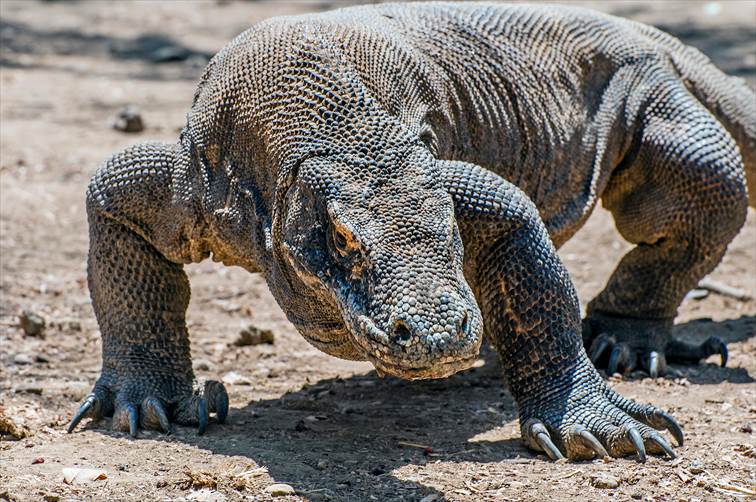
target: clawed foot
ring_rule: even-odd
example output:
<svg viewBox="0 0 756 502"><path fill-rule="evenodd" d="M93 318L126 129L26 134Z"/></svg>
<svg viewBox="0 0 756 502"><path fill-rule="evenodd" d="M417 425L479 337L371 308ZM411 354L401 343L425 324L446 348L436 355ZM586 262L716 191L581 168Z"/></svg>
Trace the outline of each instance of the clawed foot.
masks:
<svg viewBox="0 0 756 502"><path fill-rule="evenodd" d="M665 412L651 405L643 405L623 397L606 385L601 378L586 360L570 376L565 388L556 383L557 389L546 389L527 399L521 406L521 430L524 441L532 449L545 452L551 459L556 460L566 457L573 460L610 457L621 457L636 454L639 462L645 462L647 453L667 455L670 459L676 456L670 445L657 430L668 430L681 447L683 443L683 433L678 423Z"/></svg>
<svg viewBox="0 0 756 502"><path fill-rule="evenodd" d="M112 429L129 433L132 437L136 437L138 428L159 430L169 434L172 430L171 424L197 425L199 435L205 432L209 419L209 414L215 412L218 423L223 423L227 417L229 406L228 394L223 384L217 381L207 381L202 388L192 389L190 385L182 386L182 390L176 391L174 385L156 386L154 382L142 383L128 379L116 389L102 382L102 377L95 386L93 392L86 397L68 426L67 430L70 434L85 416L97 419L112 416Z"/></svg>
<svg viewBox="0 0 756 502"><path fill-rule="evenodd" d="M597 368L604 369L609 374L630 372L638 368L643 369L653 378L666 374L667 362L682 364L694 364L714 354L721 354L721 366L725 367L728 357L728 351L725 343L719 337L711 337L702 343L697 345L674 339L671 335L672 320L645 320L595 315L583 321L583 340L591 360Z"/></svg>

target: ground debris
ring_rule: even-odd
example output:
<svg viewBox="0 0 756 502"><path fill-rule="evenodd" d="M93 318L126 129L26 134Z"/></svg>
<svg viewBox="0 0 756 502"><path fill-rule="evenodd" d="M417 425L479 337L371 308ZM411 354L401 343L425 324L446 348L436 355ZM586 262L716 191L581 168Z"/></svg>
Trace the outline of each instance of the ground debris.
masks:
<svg viewBox="0 0 756 502"><path fill-rule="evenodd" d="M120 110L113 119L111 125L113 129L123 132L132 133L140 132L144 130L144 124L139 110L135 106L129 105Z"/></svg>
<svg viewBox="0 0 756 502"><path fill-rule="evenodd" d="M253 346L263 344L274 344L274 334L271 330L265 329L261 329L255 326L251 325L241 331L237 339L233 343L234 346Z"/></svg>
<svg viewBox="0 0 756 502"><path fill-rule="evenodd" d="M0 437L7 436L13 439L22 439L31 435L29 428L24 425L19 423L6 414L5 409L0 406Z"/></svg>
<svg viewBox="0 0 756 502"><path fill-rule="evenodd" d="M46 324L45 319L40 315L28 310L24 310L19 317L19 326L27 336L39 337L44 338L44 331Z"/></svg>
<svg viewBox="0 0 756 502"><path fill-rule="evenodd" d="M598 473L591 476L590 480L590 484L596 488L607 489L613 489L619 487L620 483L619 479L612 475L604 473Z"/></svg>
<svg viewBox="0 0 756 502"><path fill-rule="evenodd" d="M219 481L216 475L207 471L199 471L185 470L183 473L184 477L176 482L176 485L183 489L200 489L205 488L216 489Z"/></svg>
<svg viewBox="0 0 756 502"><path fill-rule="evenodd" d="M734 451L735 451L746 457L751 458L756 458L756 446L748 444L739 444L734 447Z"/></svg>
<svg viewBox="0 0 756 502"><path fill-rule="evenodd" d="M225 374L222 378L222 382L229 385L251 385L252 381L247 377L237 372L232 371Z"/></svg>
<svg viewBox="0 0 756 502"><path fill-rule="evenodd" d="M185 500L197 502L223 502L228 498L220 492L205 488L188 494L185 498Z"/></svg>
<svg viewBox="0 0 756 502"><path fill-rule="evenodd" d="M295 495L296 493L295 489L291 486L287 484L280 483L276 483L269 486L265 489L265 492L275 497L278 496L282 496Z"/></svg>
<svg viewBox="0 0 756 502"><path fill-rule="evenodd" d="M63 479L66 484L86 484L95 481L108 479L106 471L99 469L81 468L73 467L71 468L64 468L62 471L63 475Z"/></svg>

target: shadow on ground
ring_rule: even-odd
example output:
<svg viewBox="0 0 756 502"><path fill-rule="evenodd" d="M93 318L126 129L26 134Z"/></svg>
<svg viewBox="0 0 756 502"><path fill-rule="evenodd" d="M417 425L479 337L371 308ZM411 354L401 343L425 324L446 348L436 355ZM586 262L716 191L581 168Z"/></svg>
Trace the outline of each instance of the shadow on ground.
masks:
<svg viewBox="0 0 756 502"><path fill-rule="evenodd" d="M545 460L526 449L510 428L493 430L518 418L514 402L502 383L495 354L488 349L483 355L486 365L453 376L445 380L408 382L393 378L379 379L374 373L322 380L277 398L252 402L240 409L233 409L226 426L212 425L206 436L198 436L190 428L178 428L171 438L159 435L150 437L181 441L225 456L244 456L266 467L277 482L287 482L310 499L367 500L371 495L379 500L418 500L434 493L442 501L444 495L432 487L408 480L412 473L391 473L405 466L423 465L428 462L529 463ZM756 317L745 316L737 319L720 322L697 320L676 326L676 335L684 337L719 336L729 342L742 341L755 335ZM713 384L722 382L745 383L754 381L743 368L722 368L710 364L691 367L677 367L692 383Z"/></svg>
<svg viewBox="0 0 756 502"><path fill-rule="evenodd" d="M746 341L756 335L756 317L746 315L736 319L721 321L714 321L709 318L697 319L677 325L673 329L673 336L691 342L699 343L711 336L719 337L727 344ZM694 366L685 366L671 365L679 374L695 384L718 384L722 382L739 383L751 383L756 381L744 368L728 367L724 368L711 364Z"/></svg>
<svg viewBox="0 0 756 502"><path fill-rule="evenodd" d="M68 56L72 55L99 58L107 58L125 61L131 60L146 63L130 75L132 78L149 80L162 79L185 79L196 80L201 70L214 54L193 49L162 33L146 33L130 38L83 33L77 30L45 30L19 22L2 20L0 24L0 67L32 69L43 69L47 67L37 56L33 63L21 56L31 55L38 56L53 55ZM54 64L55 69L72 72L78 70Z"/></svg>

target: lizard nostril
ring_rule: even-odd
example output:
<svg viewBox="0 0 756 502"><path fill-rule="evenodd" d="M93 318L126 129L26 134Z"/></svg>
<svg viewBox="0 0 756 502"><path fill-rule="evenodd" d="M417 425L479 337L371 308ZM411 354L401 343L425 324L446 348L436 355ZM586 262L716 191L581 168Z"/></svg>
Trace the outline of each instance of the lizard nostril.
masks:
<svg viewBox="0 0 756 502"><path fill-rule="evenodd" d="M409 328L404 321L399 321L395 322L394 333L396 341L400 342L400 343L409 341L411 337L411 332Z"/></svg>
<svg viewBox="0 0 756 502"><path fill-rule="evenodd" d="M462 318L460 325L460 333L464 335L465 335L469 334L470 326L469 316L469 312L465 311Z"/></svg>

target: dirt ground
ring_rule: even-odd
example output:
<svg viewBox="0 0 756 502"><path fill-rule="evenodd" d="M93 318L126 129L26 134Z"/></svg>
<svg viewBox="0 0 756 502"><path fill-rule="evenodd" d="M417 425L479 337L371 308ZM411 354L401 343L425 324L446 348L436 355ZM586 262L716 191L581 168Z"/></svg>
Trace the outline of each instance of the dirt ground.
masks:
<svg viewBox="0 0 756 502"><path fill-rule="evenodd" d="M232 407L227 426L212 424L204 437L179 426L171 437L146 430L137 441L109 430L107 422L85 423L76 434L66 435L63 428L99 374L100 338L86 288L87 230L83 199L86 183L102 159L124 146L147 139L174 140L185 119L198 75L210 55L252 23L273 15L322 10L343 4L263 2L40 2L3 0L0 4L0 402L0 419L10 417L22 439L0 441L0 500L267 500L273 495L265 490L273 483L288 483L297 493L276 500L616 500L707 500L756 498L756 300L742 301L716 294L683 303L677 334L695 338L717 335L729 341L731 356L728 368L716 367L716 357L695 368L673 367L674 375L654 380L635 375L610 381L622 394L670 410L685 428L686 443L674 462L652 457L644 466L627 459L608 462L552 463L521 445L513 400L501 382L494 359L486 353L478 367L445 380L414 383L378 378L369 364L336 360L309 346L294 330L271 297L262 278L208 262L188 267L194 293L188 315L197 375L228 380ZM661 26L706 52L719 66L756 84L756 2L632 2L593 3L594 7ZM585 302L598 292L628 245L617 235L608 213L598 209L583 230L560 251ZM756 212L750 209L747 223L712 278L756 296ZM146 129L129 135L110 128L110 120L127 103L140 107ZM233 346L240 329L250 324L274 332L274 345ZM16 324L23 309L36 312L46 319L45 338L25 336ZM63 468L85 467L105 470L107 478L86 484L64 484ZM617 488L598 488L594 477L616 477Z"/></svg>

